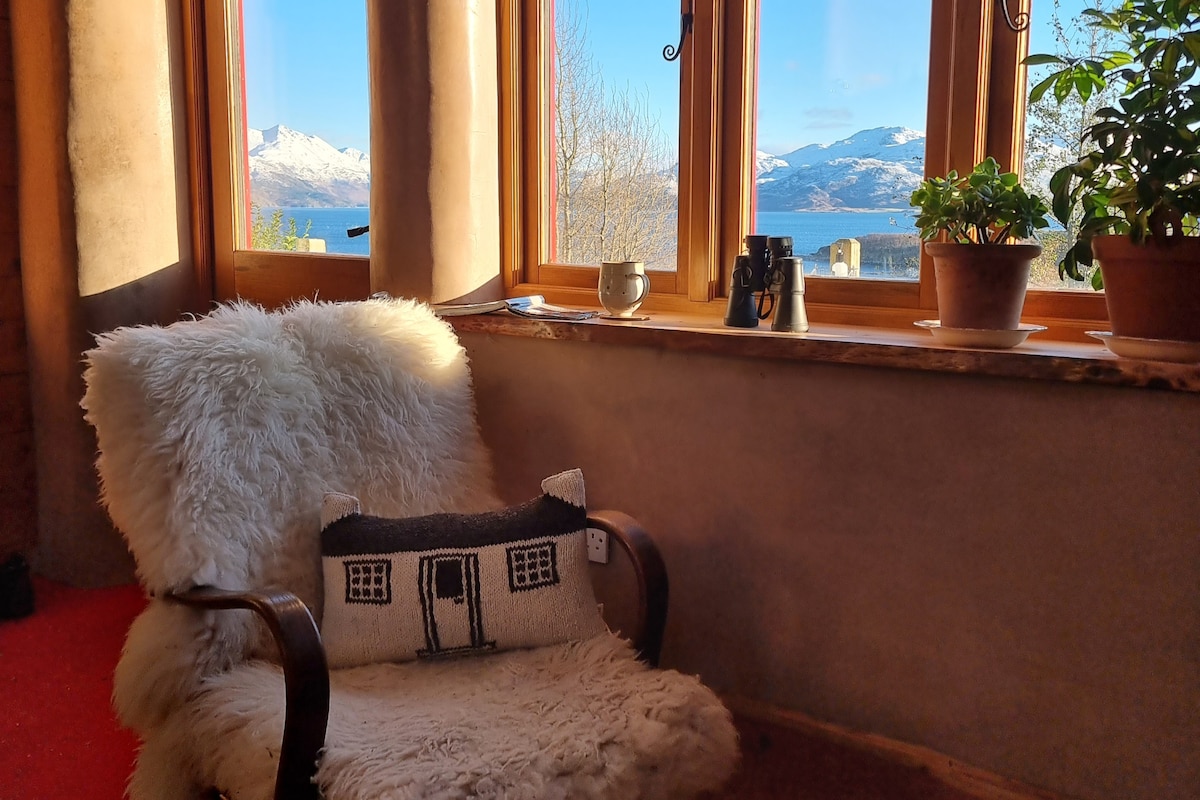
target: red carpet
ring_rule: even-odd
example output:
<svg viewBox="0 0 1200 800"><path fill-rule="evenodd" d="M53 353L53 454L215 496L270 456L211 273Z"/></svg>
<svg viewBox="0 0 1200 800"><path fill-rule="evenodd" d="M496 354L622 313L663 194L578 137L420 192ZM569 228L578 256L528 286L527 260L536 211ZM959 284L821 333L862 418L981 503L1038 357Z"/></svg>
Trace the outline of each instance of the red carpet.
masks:
<svg viewBox="0 0 1200 800"><path fill-rule="evenodd" d="M137 742L131 733L119 727L111 708L112 676L128 626L146 603L136 585L101 589L74 589L35 578L36 609L32 617L0 624L0 800L120 800L131 771Z"/></svg>

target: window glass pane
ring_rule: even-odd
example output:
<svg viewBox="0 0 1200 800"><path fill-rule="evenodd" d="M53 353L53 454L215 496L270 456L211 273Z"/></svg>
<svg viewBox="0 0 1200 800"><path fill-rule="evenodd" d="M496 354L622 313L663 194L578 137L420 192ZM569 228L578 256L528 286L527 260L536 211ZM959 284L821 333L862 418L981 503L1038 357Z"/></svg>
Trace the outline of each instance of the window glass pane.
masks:
<svg viewBox="0 0 1200 800"><path fill-rule="evenodd" d="M1116 103L1115 89L1111 86L1095 92L1086 103L1074 94L1059 106L1050 91L1036 103L1027 103L1024 143L1024 181L1028 189L1041 195L1050 203L1049 178L1059 167L1077 160L1084 152L1081 142L1082 130L1093 122L1095 110ZM1112 33L1085 26L1081 11L1086 8L1111 9L1120 4L1119 0L1035 0L1032 5L1030 29L1030 52L1056 54L1068 57L1101 55L1118 45ZM1094 268L1085 271L1085 281L1079 282L1058 278L1057 265L1073 240L1057 221L1051 220L1051 229L1041 233L1039 238L1044 250L1031 271L1030 287L1041 289L1076 289L1090 292L1090 275ZM1029 66L1027 92L1053 71L1053 66Z"/></svg>
<svg viewBox="0 0 1200 800"><path fill-rule="evenodd" d="M367 225L370 178L367 67L366 7L364 0L242 0L244 118L248 193L247 207L242 209L250 241L241 244L252 249L282 249L367 255L369 236L348 237L346 230Z"/></svg>
<svg viewBox="0 0 1200 800"><path fill-rule="evenodd" d="M923 178L931 16L931 0L911 0L899 5L893 0L760 0L756 127L755 234L793 237L793 253L804 258L806 274L918 281L920 244L908 198Z"/></svg>
<svg viewBox="0 0 1200 800"><path fill-rule="evenodd" d="M550 252L552 262L572 264L597 264L603 261L644 261L648 269L675 270L677 262L678 194L679 62L666 62L662 55L663 46L679 35L679 5L630 0L555 0L551 66L550 120L553 164L550 217L555 221Z"/></svg>

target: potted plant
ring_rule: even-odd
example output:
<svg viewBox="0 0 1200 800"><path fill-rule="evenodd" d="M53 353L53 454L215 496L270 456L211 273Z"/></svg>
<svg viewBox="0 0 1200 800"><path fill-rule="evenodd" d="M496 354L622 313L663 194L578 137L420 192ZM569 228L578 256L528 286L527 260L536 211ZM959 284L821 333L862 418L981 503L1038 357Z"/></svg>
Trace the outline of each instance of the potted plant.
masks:
<svg viewBox="0 0 1200 800"><path fill-rule="evenodd" d="M1004 173L995 158L988 157L962 178L953 169L944 177L926 178L911 195L910 203L920 209L916 221L926 251L934 261L940 326L951 328L1011 330L1018 329L1032 260L1041 253L1041 245L1014 243L1032 237L1035 231L1049 226L1045 201L1026 192L1013 172ZM940 237L946 241L931 241Z"/></svg>
<svg viewBox="0 0 1200 800"><path fill-rule="evenodd" d="M1122 94L1117 104L1100 109L1083 134L1084 157L1059 169L1051 179L1053 215L1066 227L1075 213L1079 219L1076 240L1059 265L1059 274L1082 280L1081 266L1099 265L1091 280L1095 289L1104 288L1113 336L1200 342L1200 240L1197 236L1197 214L1200 210L1200 85L1197 81L1197 58L1200 54L1200 2L1196 0L1125 0L1112 11L1084 9L1088 24L1114 33L1124 47L1099 58L1070 59L1044 54L1027 57L1027 65L1056 64L1060 67L1031 90L1030 101L1035 103L1050 90L1060 103L1075 92L1085 101L1096 89L1112 84Z"/></svg>

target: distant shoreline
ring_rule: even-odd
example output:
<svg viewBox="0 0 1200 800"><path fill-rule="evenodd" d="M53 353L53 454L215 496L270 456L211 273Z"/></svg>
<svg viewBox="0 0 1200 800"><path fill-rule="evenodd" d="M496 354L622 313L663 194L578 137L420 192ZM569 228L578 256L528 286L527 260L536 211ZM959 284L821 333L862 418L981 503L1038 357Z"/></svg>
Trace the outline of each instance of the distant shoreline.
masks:
<svg viewBox="0 0 1200 800"><path fill-rule="evenodd" d="M919 257L918 233L913 214L903 209L857 211L853 209L841 208L833 211L806 210L797 212L759 212L753 223L752 233L792 237L795 254L812 258L815 263L822 263L828 259L814 257L819 250L845 238L857 238L864 242L864 267L868 266L876 248L868 245L873 239L881 244L891 240L898 245L906 239L911 239L911 256ZM370 223L368 207L262 206L261 213L268 215L280 207L285 217L293 217L302 231L310 221L309 238L325 240L329 253L369 255L370 236L348 237L347 230ZM888 253L881 253L881 260L891 252L899 268L902 252L888 245Z"/></svg>
<svg viewBox="0 0 1200 800"><path fill-rule="evenodd" d="M879 213L899 214L915 213L916 209L909 207L881 207L877 208L867 207L862 208L850 207L814 208L796 209L758 209L759 212L776 213ZM339 210L352 209L368 209L369 205L355 205L351 206L341 205L336 206L320 205L282 205L265 204L260 206L267 209L281 209L285 210L296 209L335 209Z"/></svg>
<svg viewBox="0 0 1200 800"><path fill-rule="evenodd" d="M879 213L902 214L916 211L912 206L892 208L888 207L880 208L861 208L843 207L796 209L771 210L759 208L758 212L777 213Z"/></svg>

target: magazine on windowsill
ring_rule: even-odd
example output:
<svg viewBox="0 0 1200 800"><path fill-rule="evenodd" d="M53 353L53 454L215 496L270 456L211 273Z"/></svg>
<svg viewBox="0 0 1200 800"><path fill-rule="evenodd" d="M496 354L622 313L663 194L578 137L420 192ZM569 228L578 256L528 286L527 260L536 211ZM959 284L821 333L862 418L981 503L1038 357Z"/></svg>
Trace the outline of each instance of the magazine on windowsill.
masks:
<svg viewBox="0 0 1200 800"><path fill-rule="evenodd" d="M600 312L574 309L548 304L542 295L530 295L477 303L433 305L434 313L442 317L482 314L505 310L520 316L532 318L571 321L585 320L597 316Z"/></svg>

